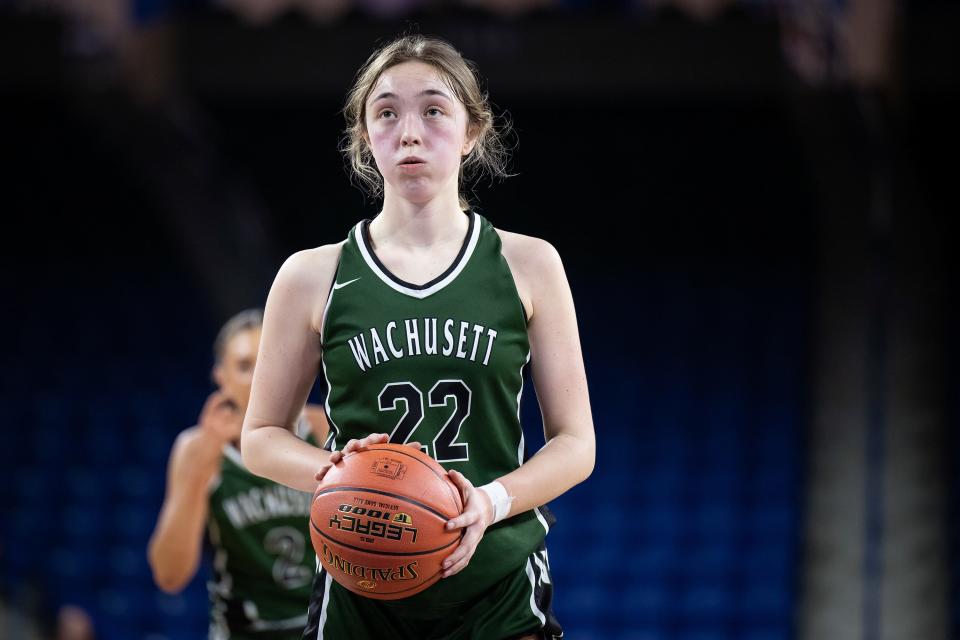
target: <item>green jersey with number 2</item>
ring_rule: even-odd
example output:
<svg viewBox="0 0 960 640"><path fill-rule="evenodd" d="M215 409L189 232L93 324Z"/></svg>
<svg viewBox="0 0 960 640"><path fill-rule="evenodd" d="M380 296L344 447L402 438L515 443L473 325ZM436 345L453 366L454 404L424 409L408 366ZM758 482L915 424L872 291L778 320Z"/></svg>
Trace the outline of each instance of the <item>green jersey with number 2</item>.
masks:
<svg viewBox="0 0 960 640"><path fill-rule="evenodd" d="M226 444L219 478L210 490L208 527L214 549L214 575L209 587L211 601L210 640L245 638L299 638L306 621L311 582L315 571L316 557L309 535L310 494L294 490L253 474L244 467L238 449ZM300 436L312 442L307 421L303 417L298 428Z"/></svg>

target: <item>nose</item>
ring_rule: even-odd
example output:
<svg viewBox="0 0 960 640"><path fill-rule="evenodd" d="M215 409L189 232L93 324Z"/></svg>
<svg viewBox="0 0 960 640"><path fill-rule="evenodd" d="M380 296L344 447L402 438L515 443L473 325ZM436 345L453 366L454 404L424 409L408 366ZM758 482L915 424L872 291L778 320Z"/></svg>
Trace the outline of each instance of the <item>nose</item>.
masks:
<svg viewBox="0 0 960 640"><path fill-rule="evenodd" d="M403 124L401 130L401 138L400 142L402 147L406 147L416 145L420 145L422 141L421 136L421 131L419 118L414 114L408 114L402 119Z"/></svg>

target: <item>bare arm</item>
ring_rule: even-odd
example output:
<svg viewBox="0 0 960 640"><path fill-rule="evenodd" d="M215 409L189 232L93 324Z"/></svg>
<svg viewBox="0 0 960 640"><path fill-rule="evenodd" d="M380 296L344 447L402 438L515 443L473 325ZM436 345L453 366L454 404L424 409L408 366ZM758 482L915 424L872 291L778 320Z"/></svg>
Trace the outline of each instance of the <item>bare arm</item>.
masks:
<svg viewBox="0 0 960 640"><path fill-rule="evenodd" d="M560 257L551 245L539 239L502 233L504 254L512 270L529 319L528 332L531 349L531 367L544 421L546 444L531 458L514 471L498 479L513 500L506 517L533 509L557 497L588 477L593 470L595 459L594 430L573 300ZM443 563L443 576L447 577L461 571L469 562L486 528L493 520L494 510L488 495L476 489L460 472L452 471L448 474L460 489L465 501L464 513L448 522L448 529L463 527L465 531L460 545Z"/></svg>
<svg viewBox="0 0 960 640"><path fill-rule="evenodd" d="M172 448L168 465L166 494L156 526L148 546L148 558L156 584L166 592L178 592L195 576L200 557L204 526L208 516L209 485L220 469L223 445L238 437L242 419L236 407L225 394L218 390L210 394L201 411L197 425L180 433Z"/></svg>
<svg viewBox="0 0 960 640"><path fill-rule="evenodd" d="M292 255L279 270L266 302L261 339L248 407L243 426L241 451L244 463L252 472L298 490L312 492L316 487L315 474L329 463L330 453L304 442L295 435L295 426L317 374L321 356L320 333L323 309L339 256L340 245L329 245Z"/></svg>
<svg viewBox="0 0 960 640"><path fill-rule="evenodd" d="M527 238L529 245L526 258L518 265L522 282L537 284L528 288L532 308L528 329L531 351L531 369L543 419L546 444L538 452L520 467L499 480L514 498L509 514L517 514L547 503L589 477L595 464L595 436L586 378L573 299L560 256L552 246L544 241Z"/></svg>
<svg viewBox="0 0 960 640"><path fill-rule="evenodd" d="M519 287L529 293L530 321L527 329L530 340L530 365L540 404L546 445L517 469L499 479L510 495L515 497L509 514L517 514L547 503L588 478L593 470L596 449L587 383L573 298L559 254L550 244L540 239L522 237L525 251L516 251L511 262Z"/></svg>
<svg viewBox="0 0 960 640"><path fill-rule="evenodd" d="M168 593L178 592L192 579L198 569L204 528L208 514L209 484L220 468L222 442L197 426L180 433L172 449L168 466L166 494L156 526L148 545L148 558L155 582L159 588Z"/></svg>

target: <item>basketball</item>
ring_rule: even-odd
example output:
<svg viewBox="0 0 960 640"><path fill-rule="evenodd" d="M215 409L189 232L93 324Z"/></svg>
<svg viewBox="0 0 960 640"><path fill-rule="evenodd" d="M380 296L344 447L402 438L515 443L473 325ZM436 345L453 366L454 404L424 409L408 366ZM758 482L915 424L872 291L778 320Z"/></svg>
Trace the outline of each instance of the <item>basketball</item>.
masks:
<svg viewBox="0 0 960 640"><path fill-rule="evenodd" d="M438 463L421 451L405 445L377 444L360 451L350 453L328 470L312 497L310 533L318 557L334 580L352 592L375 599L392 600L408 597L424 590L440 579L442 561L457 548L462 530L448 531L443 527L448 520L461 514L463 509L459 491Z"/></svg>

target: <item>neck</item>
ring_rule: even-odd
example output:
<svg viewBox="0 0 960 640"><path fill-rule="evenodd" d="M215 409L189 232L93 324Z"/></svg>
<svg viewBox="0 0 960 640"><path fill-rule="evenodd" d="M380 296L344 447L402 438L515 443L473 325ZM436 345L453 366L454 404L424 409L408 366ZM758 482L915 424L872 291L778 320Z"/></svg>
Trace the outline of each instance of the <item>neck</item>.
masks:
<svg viewBox="0 0 960 640"><path fill-rule="evenodd" d="M386 184L383 209L370 225L370 233L375 245L385 242L401 245L408 248L426 248L447 242L461 243L469 222L459 206L459 199L456 191L445 193L427 202L415 203L396 196Z"/></svg>

